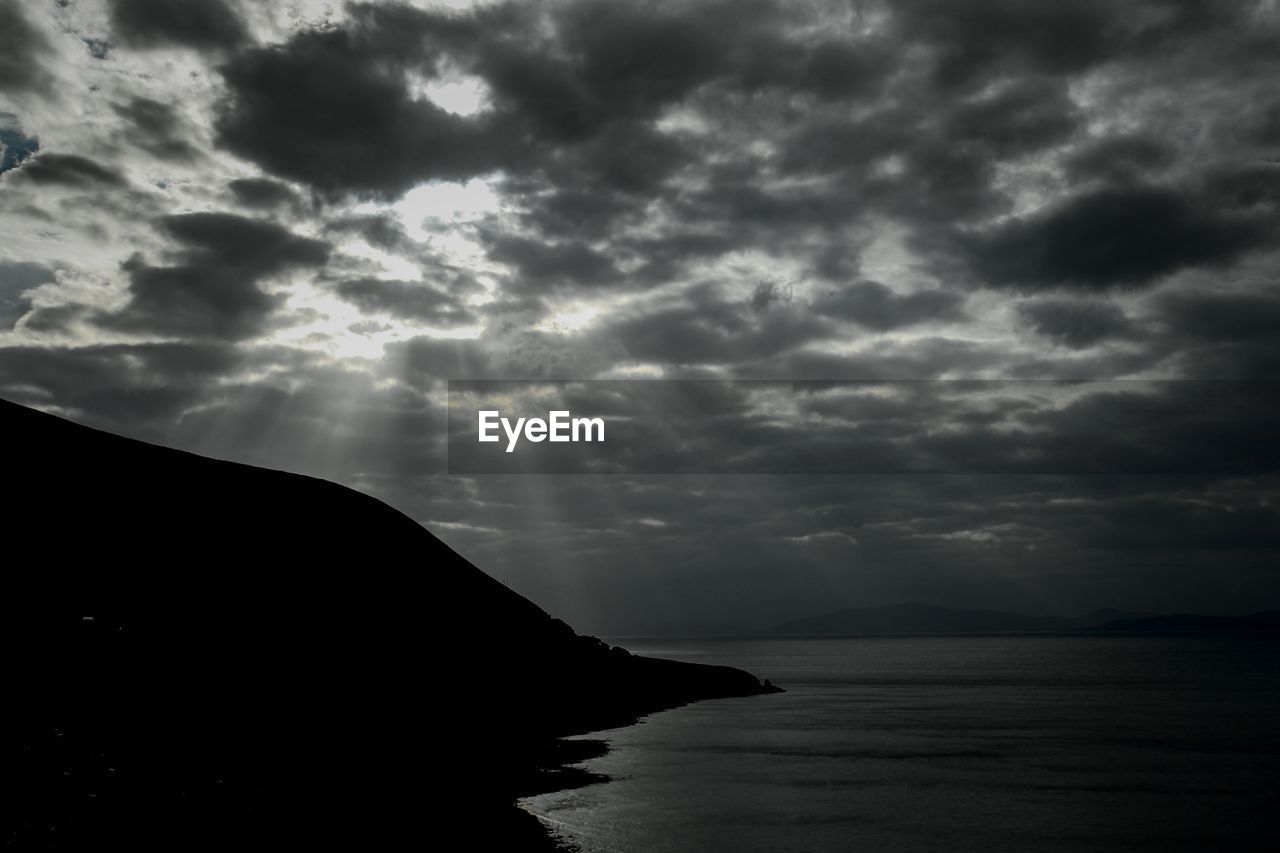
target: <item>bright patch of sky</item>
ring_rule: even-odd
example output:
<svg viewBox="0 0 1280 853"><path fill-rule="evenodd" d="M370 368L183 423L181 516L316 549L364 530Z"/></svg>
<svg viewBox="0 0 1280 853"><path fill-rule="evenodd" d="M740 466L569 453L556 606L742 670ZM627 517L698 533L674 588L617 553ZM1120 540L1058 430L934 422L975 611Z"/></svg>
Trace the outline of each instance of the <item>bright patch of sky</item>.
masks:
<svg viewBox="0 0 1280 853"><path fill-rule="evenodd" d="M0 173L13 168L38 150L39 144L38 139L26 135L20 127L17 117L13 113L0 112Z"/></svg>
<svg viewBox="0 0 1280 853"><path fill-rule="evenodd" d="M471 116L481 111L487 101L488 88L480 78L469 75L447 75L434 79L417 79L412 81L412 88L415 94L425 98L446 111L461 116Z"/></svg>
<svg viewBox="0 0 1280 853"><path fill-rule="evenodd" d="M423 226L466 223L500 211L501 203L491 180L476 178L464 183L452 182L434 182L415 187L390 207L400 219L410 237L423 242L437 233Z"/></svg>

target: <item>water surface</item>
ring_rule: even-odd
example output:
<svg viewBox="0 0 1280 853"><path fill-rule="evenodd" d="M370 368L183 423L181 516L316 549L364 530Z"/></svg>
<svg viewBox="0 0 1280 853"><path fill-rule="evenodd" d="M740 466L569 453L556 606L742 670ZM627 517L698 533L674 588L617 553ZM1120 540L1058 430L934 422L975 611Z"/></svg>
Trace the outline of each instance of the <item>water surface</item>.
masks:
<svg viewBox="0 0 1280 853"><path fill-rule="evenodd" d="M609 783L526 799L523 804L585 853L685 853L689 851L1045 851L1267 849L1280 783L1280 642L1245 637L1051 637L889 638L814 640L618 640L637 653L742 667L786 687L786 694L708 701L651 716L639 725L608 732L609 753L582 766L613 778Z"/></svg>

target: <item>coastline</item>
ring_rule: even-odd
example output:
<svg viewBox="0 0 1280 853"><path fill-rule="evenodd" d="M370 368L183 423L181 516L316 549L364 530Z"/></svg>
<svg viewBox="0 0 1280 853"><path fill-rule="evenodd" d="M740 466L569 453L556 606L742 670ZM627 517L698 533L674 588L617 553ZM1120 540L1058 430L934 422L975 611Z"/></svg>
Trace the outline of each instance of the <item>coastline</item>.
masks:
<svg viewBox="0 0 1280 853"><path fill-rule="evenodd" d="M302 844L363 849L418 831L428 786L437 811L505 849L540 849L512 804L520 793L582 780L569 765L582 754L558 739L631 724L646 714L703 699L773 691L743 670L643 657L577 632L462 558L412 518L368 495L323 480L203 457L97 431L45 413L0 401L0 423L24 453L11 465L9 485L25 497L10 522L32 539L61 543L56 569L17 574L14 600L62 602L70 591L101 617L11 613L0 628L15 660L9 686L24 700L0 741L11 758L0 777L16 797L0 828L0 837L28 849L69 849L124 845L136 850L278 849ZM106 568L103 554L128 554L129 561Z"/></svg>
<svg viewBox="0 0 1280 853"><path fill-rule="evenodd" d="M592 759L603 757L611 748L606 740L592 736L637 725L653 714L674 710L708 699L780 693L786 691L768 681L759 681L745 671L730 667L688 663L662 658L635 656L620 647L612 647L612 651L623 652L633 659L713 671L727 671L747 676L756 681L757 689L753 692L725 692L687 698L614 718L600 726L565 732L538 746L534 753L534 760L513 778L511 811L519 813L511 817L513 827L523 833L531 827L536 827L545 839L547 846L532 846L526 849L562 853L578 853L579 848L518 802L525 798L611 782L613 777L573 766ZM512 836L513 843L520 840Z"/></svg>

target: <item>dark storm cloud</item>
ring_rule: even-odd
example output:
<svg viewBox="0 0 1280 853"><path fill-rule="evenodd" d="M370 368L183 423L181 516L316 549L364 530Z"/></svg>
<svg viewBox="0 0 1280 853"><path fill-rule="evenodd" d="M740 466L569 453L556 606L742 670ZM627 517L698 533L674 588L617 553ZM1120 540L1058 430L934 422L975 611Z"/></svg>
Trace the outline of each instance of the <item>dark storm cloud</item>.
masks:
<svg viewBox="0 0 1280 853"><path fill-rule="evenodd" d="M1143 471L1230 473L1244 476L1280 474L1280 449L1270 437L1280 426L1280 398L1272 381L1189 381L1100 383L1100 389L1058 409L1042 408L1021 416L1021 423L1048 440L1031 439L1040 452L1023 454L1022 459L1053 458L1061 472L1109 473Z"/></svg>
<svg viewBox="0 0 1280 853"><path fill-rule="evenodd" d="M899 295L881 283L873 281L860 281L828 292L814 301L813 307L816 312L825 316L847 320L876 331L885 331L931 321L958 321L966 318L962 308L965 297L954 292L935 290Z"/></svg>
<svg viewBox="0 0 1280 853"><path fill-rule="evenodd" d="M193 213L168 216L160 221L160 229L187 247L173 253L176 257L193 265L205 261L209 267L222 263L237 263L259 274L271 274L290 266L312 266L322 264L328 256L328 246L319 241L298 237L275 223L224 213Z"/></svg>
<svg viewBox="0 0 1280 853"><path fill-rule="evenodd" d="M538 138L565 142L587 139L615 124L650 120L662 109L716 79L728 80L749 70L759 72L782 44L769 36L770 27L783 20L778 5L754 0L744 3L708 2L697 4L659 3L644 7L588 0L560 5L552 14L553 40L536 51L501 50L486 44L475 66L493 90L500 109L509 112L517 124L532 129ZM757 77L751 84L758 87L772 81Z"/></svg>
<svg viewBox="0 0 1280 853"><path fill-rule="evenodd" d="M914 136L912 125L920 117L899 107L864 118L849 116L834 116L824 113L806 116L788 129L780 165L785 174L804 174L842 172L869 166L878 159L894 153L908 153Z"/></svg>
<svg viewBox="0 0 1280 853"><path fill-rule="evenodd" d="M1065 164L1069 176L1076 181L1100 180L1112 183L1144 179L1160 172L1172 165L1177 153L1165 141L1140 135L1119 135L1102 138L1079 147L1069 155Z"/></svg>
<svg viewBox="0 0 1280 853"><path fill-rule="evenodd" d="M49 90L51 79L43 64L44 56L51 47L44 35L33 26L18 6L17 0L0 0L0 90L43 93Z"/></svg>
<svg viewBox="0 0 1280 853"><path fill-rule="evenodd" d="M191 132L179 115L174 106L144 97L134 97L125 103L113 105L113 110L131 124L127 134L131 142L143 150L161 159L189 160L198 153L187 137Z"/></svg>
<svg viewBox="0 0 1280 853"><path fill-rule="evenodd" d="M805 229L838 227L889 215L917 233L921 242L932 246L957 226L967 226L1010 208L1009 200L997 186L1000 164L1072 144L1080 133L1082 117L1063 80L1036 77L1003 82L967 97L949 97L926 86L900 92L891 87L880 93L889 97L871 110L843 114L827 111L802 111L783 115L786 124L776 162L780 176L798 178L824 177L823 182L807 182L805 191L771 192L754 179L761 169L744 163L721 168L720 186L704 194L707 200L720 196L719 211L689 207L689 215L740 223L777 221L788 227ZM857 254L857 244L815 258L814 272L827 275ZM755 236L758 241L773 242L763 230Z"/></svg>
<svg viewBox="0 0 1280 853"><path fill-rule="evenodd" d="M234 179L227 185L237 202L245 207L263 210L270 210L280 208L298 208L301 204L301 200L297 193L285 184L265 178Z"/></svg>
<svg viewBox="0 0 1280 853"><path fill-rule="evenodd" d="M1023 319L1036 333L1073 349L1088 347L1105 340L1126 337L1135 331L1134 324L1120 307L1108 302L1098 302L1083 300L1056 300L1050 299L1019 305L1018 310Z"/></svg>
<svg viewBox="0 0 1280 853"><path fill-rule="evenodd" d="M1240 216L1261 217L1266 222L1274 222L1274 218L1280 211L1280 164L1262 162L1242 165L1233 165L1208 171L1202 178L1200 204Z"/></svg>
<svg viewBox="0 0 1280 853"><path fill-rule="evenodd" d="M1187 374L1208 379L1280 379L1280 350L1274 344L1280 334L1280 290L1272 283L1250 292L1219 293L1185 292L1166 295L1156 302L1157 318L1164 325L1164 337L1160 342L1167 354L1178 362Z"/></svg>
<svg viewBox="0 0 1280 853"><path fill-rule="evenodd" d="M1241 135L1246 142L1270 150L1270 158L1272 162L1276 161L1275 147L1280 146L1280 102L1274 101L1257 104L1248 116L1244 124Z"/></svg>
<svg viewBox="0 0 1280 853"><path fill-rule="evenodd" d="M1280 333L1280 293L1273 285L1268 292L1244 293L1183 293L1169 296L1161 301L1162 312L1166 322L1170 324L1175 335L1182 339L1216 341L1221 342L1271 338L1273 342Z"/></svg>
<svg viewBox="0 0 1280 853"><path fill-rule="evenodd" d="M1265 503L1226 501L1217 505L1188 499L1184 496L1148 495L1114 505L1080 536L1080 546L1112 553L1131 553L1156 549L1169 551L1200 552L1223 559L1237 558L1240 552L1268 552L1280 548L1280 510Z"/></svg>
<svg viewBox="0 0 1280 853"><path fill-rule="evenodd" d="M361 192L392 196L427 178L463 178L498 167L506 142L480 122L463 119L411 94L404 65L378 60L378 45L361 31L334 30L299 34L283 48L262 48L244 53L221 69L228 86L228 98L216 124L222 142L229 150L256 162L277 175L307 183L325 193Z"/></svg>
<svg viewBox="0 0 1280 853"><path fill-rule="evenodd" d="M1257 220L1224 216L1217 209L1201 206L1195 197L1159 187L1110 188L1078 197L1048 211L1015 220L985 233L960 238L970 257L972 271L981 285L1025 290L1057 287L1082 290L1143 286L1184 267L1224 267L1248 251L1266 246L1275 234L1275 228Z"/></svg>
<svg viewBox="0 0 1280 853"><path fill-rule="evenodd" d="M372 214L347 216L329 220L326 224L326 228L329 232L337 234L354 234L368 242L371 246L391 252L397 252L411 255L418 251L417 245L408 235L400 221L392 214Z"/></svg>
<svg viewBox="0 0 1280 853"><path fill-rule="evenodd" d="M620 273L609 256L580 242L571 242L549 245L541 241L513 236L500 235L490 238L489 258L510 265L518 272L513 283L514 288L552 289L562 285L574 285L595 288L606 288L620 279Z"/></svg>
<svg viewBox="0 0 1280 853"><path fill-rule="evenodd" d="M733 161L706 169L707 189L680 197L672 207L682 220L694 222L707 221L731 228L750 227L757 234L796 232L846 224L867 209L866 202L851 191L854 185L812 186L778 189L759 182L760 165L749 161Z"/></svg>
<svg viewBox="0 0 1280 853"><path fill-rule="evenodd" d="M283 46L252 51L221 69L230 89L218 125L227 147L282 176L305 181L325 192L369 192L391 196L423 180L464 178L497 170L564 169L555 157L574 146L585 145L583 171L622 191L651 186L669 164L685 160L676 141L661 138L649 125L661 111L715 81L743 92L771 88L835 99L860 95L879 76L879 65L869 54L832 40L809 46L776 36L770 28L784 20L780 7L768 2L630 5L589 0L549 5L544 11L509 3L462 16L390 6L357 5L339 30L299 34ZM406 74L436 78L444 62L480 76L489 88L489 108L470 119L447 113L412 92Z"/></svg>
<svg viewBox="0 0 1280 853"><path fill-rule="evenodd" d="M1173 48L1190 39L1200 38L1236 25L1250 13L1247 4L1225 4L1204 0L1158 0L1121 6L1105 0L1090 0L1069 4L1047 4L1024 0L973 0L960 9L945 0L908 0L892 4L895 35L934 46L933 73L940 85L950 87L970 84L974 79L1004 73L1077 74L1113 60Z"/></svg>
<svg viewBox="0 0 1280 853"><path fill-rule="evenodd" d="M601 338L615 342L628 357L637 361L669 365L738 364L776 356L833 334L833 326L803 305L775 294L762 299L762 291L757 289L750 295L735 300L711 285L703 285L690 290L685 301L679 304L621 317L604 326L598 333Z"/></svg>
<svg viewBox="0 0 1280 853"><path fill-rule="evenodd" d="M76 155L43 152L23 162L14 175L38 185L61 185L83 188L96 186L119 187L126 185L125 177L118 171L103 165L89 158Z"/></svg>
<svg viewBox="0 0 1280 853"><path fill-rule="evenodd" d="M839 38L821 38L812 44L756 33L751 59L738 72L736 83L746 90L771 89L812 94L825 101L851 100L874 94L891 64L891 44L882 40L854 45Z"/></svg>
<svg viewBox="0 0 1280 853"><path fill-rule="evenodd" d="M515 288L617 285L640 287L677 278L692 263L735 248L785 246L793 236L840 229L885 214L900 219L922 245L960 243L965 276L979 286L1095 288L1144 285L1185 267L1227 265L1266 241L1261 224L1199 210L1212 187L1150 185L1172 161L1168 148L1140 134L1082 140L1086 111L1070 91L1076 75L1110 64L1126 69L1165 62L1203 43L1218 53L1252 12L1205 3L1148 2L1131 15L1099 1L1059 10L1032 3L977 2L958 15L929 0L886 6L892 38L800 35L778 5L658 4L640 9L617 3L566 2L535 9L510 3L460 15L428 12L399 5L358 5L336 29L301 33L282 45L252 51L223 69L229 90L217 124L224 145L276 173L326 192L391 196L431 178L460 179L503 170L502 194L517 205L524 235L499 234L490 241L492 258L513 265ZM1057 193L1046 209L976 237L954 233L1012 205L999 183L999 167L1013 159L1062 148L1066 173L1073 181L1102 183L1091 192ZM488 86L486 107L470 118L444 112L415 92L409 78L434 79L448 68L474 73ZM629 227L661 222L653 202L662 200L673 227L696 225L708 238L700 253L681 255L662 234L626 235ZM724 122L715 134L701 139L655 123L664 110L677 105ZM812 272L825 275L857 261L858 245L833 238L813 256ZM744 155L752 130L780 144L772 156ZM780 186L774 178L819 173L831 176L822 184ZM809 24L848 17L835 6L814 12ZM906 49L930 75L901 74ZM1250 48L1239 62L1264 63L1265 51ZM625 256L632 272L623 279L613 273ZM1127 228L1130 240L1108 239ZM1249 42L1265 43L1264 27Z"/></svg>
<svg viewBox="0 0 1280 853"><path fill-rule="evenodd" d="M996 158L1009 158L1064 142L1078 129L1080 121L1079 110L1069 95L1064 80L1032 79L1005 86L995 95L963 104L946 118L940 129L940 136L951 144L981 146Z"/></svg>
<svg viewBox="0 0 1280 853"><path fill-rule="evenodd" d="M815 233L838 230L887 215L920 232L922 242L937 243L941 232L1006 210L1009 202L996 188L999 163L1069 143L1080 130L1080 115L1061 80L1033 79L1003 84L994 92L967 99L945 99L928 90L894 98L869 111L790 110L783 101L775 105L779 147L775 157L758 163L746 157L725 158L699 171L706 188L680 192L674 211L680 221L721 228L741 246L785 246L800 235L812 241ZM846 278L856 263L859 246L845 237L814 249L812 271L825 277ZM802 183L777 182L769 178L804 179Z"/></svg>
<svg viewBox="0 0 1280 853"><path fill-rule="evenodd" d="M137 255L124 265L130 279L130 302L121 311L100 316L97 322L106 327L137 333L212 338L239 339L258 333L280 300L258 287L264 279L290 269L324 265L331 251L325 242L299 237L277 224L224 213L192 213L165 217L158 222L159 229L182 246L170 253L171 266L153 266Z"/></svg>
<svg viewBox="0 0 1280 853"><path fill-rule="evenodd" d="M614 226L625 219L638 216L658 192L683 169L700 161L696 146L676 135L659 132L646 124L628 121L603 128L595 138L561 150L549 150L544 160L528 174L508 178L502 186L505 193L523 205L522 221L541 234L554 237L598 238L608 235Z"/></svg>
<svg viewBox="0 0 1280 853"><path fill-rule="evenodd" d="M12 346L5 349L0 364L0 392L5 398L30 405L48 405L51 401L94 424L127 434L149 434L158 438L166 434L184 407L206 398L211 384L233 370L242 358L231 345L213 342L61 347Z"/></svg>
<svg viewBox="0 0 1280 853"><path fill-rule="evenodd" d="M182 46L201 50L234 48L244 43L250 37L244 24L230 0L183 0L179 3L168 0L109 0L114 33L121 42L132 46L147 47Z"/></svg>
<svg viewBox="0 0 1280 853"><path fill-rule="evenodd" d="M366 313L383 313L404 319L442 327L466 325L476 322L476 317L454 297L421 282L386 280L366 278L340 282L335 289L341 297L354 304Z"/></svg>

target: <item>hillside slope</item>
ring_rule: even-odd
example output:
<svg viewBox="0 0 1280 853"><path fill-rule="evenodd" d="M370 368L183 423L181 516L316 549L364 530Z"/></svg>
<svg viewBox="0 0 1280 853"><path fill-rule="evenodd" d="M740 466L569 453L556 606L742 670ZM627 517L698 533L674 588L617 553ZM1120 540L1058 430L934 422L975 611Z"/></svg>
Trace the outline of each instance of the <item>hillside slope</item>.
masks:
<svg viewBox="0 0 1280 853"><path fill-rule="evenodd" d="M499 843L509 850L543 846L546 838L510 807L513 796L554 779L555 737L623 724L642 714L699 699L768 692L753 675L737 670L638 657L575 632L467 562L407 516L372 498L325 481L200 457L99 432L0 400L0 434L6 438L6 563L3 639L17 713L0 738L0 780L8 803L0 837L21 849L275 849L427 844L448 826L465 826L475 844Z"/></svg>

